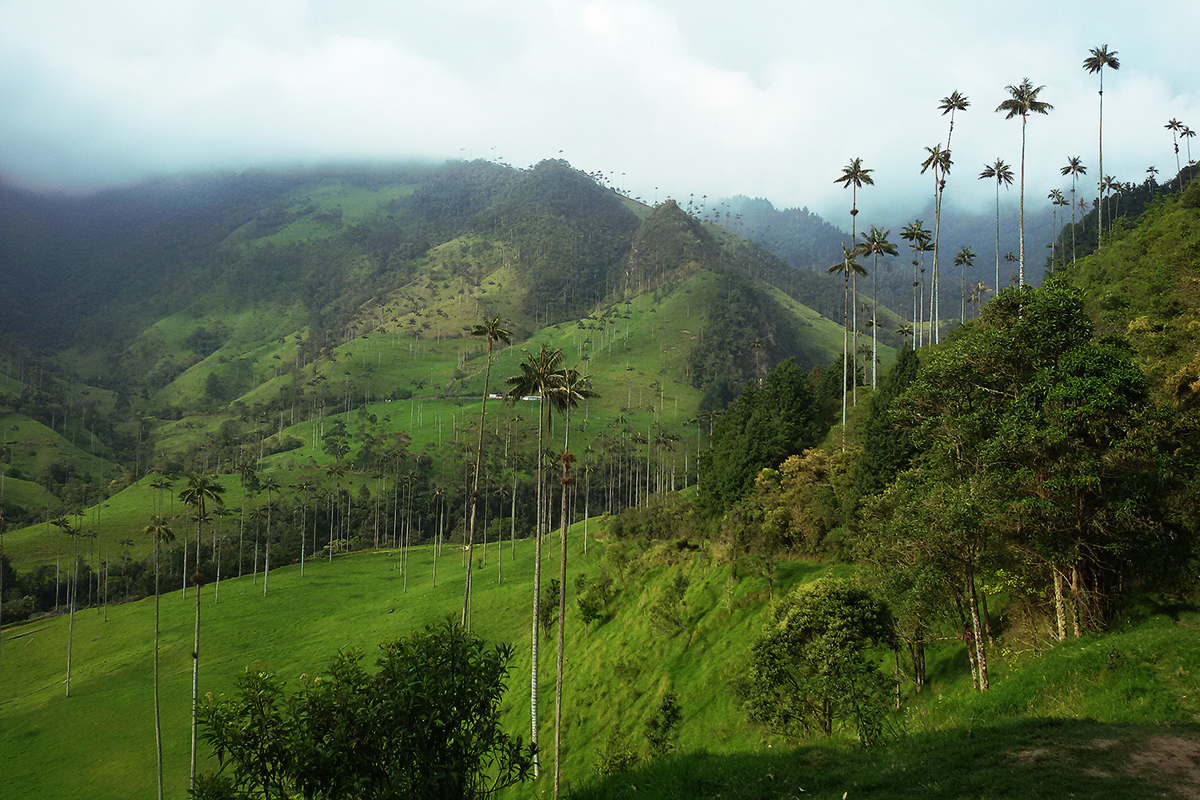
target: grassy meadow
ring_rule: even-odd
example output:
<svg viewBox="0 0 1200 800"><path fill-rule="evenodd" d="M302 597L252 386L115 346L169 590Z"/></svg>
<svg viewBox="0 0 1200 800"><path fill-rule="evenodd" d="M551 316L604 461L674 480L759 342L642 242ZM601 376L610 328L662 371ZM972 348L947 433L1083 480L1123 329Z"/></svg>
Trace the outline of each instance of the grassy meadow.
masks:
<svg viewBox="0 0 1200 800"><path fill-rule="evenodd" d="M713 551L666 543L590 542L584 555L582 521L570 531L566 706L564 712L564 785L571 797L830 797L1056 797L1069 785L1078 797L1196 797L1200 777L1185 759L1200 754L1200 696L1192 689L1200 661L1200 613L1146 604L1114 633L1067 642L1043 653L1019 653L997 646L991 692L971 693L962 644L954 640L930 650L928 688L918 695L907 685L894 742L863 751L847 731L802 748L748 725L729 685L766 618L770 589L763 578L745 574L737 581ZM121 798L153 794L155 769L151 681L153 599L76 613L71 698L64 697L68 618L43 619L5 629L0 644L0 797ZM462 609L462 550L446 545L437 561L437 586L433 586L433 550L427 546L411 550L406 577L398 549L319 560L275 570L265 597L262 576L226 580L202 590L201 692L228 693L244 668L265 669L287 679L320 672L337 649L359 646L371 657L375 645ZM485 639L515 646L503 718L506 729L527 737L532 541L505 542L501 563L494 540L476 555L474 630ZM161 596L163 725L168 797L186 797L194 592L185 601L178 591ZM674 755L648 762L642 730L666 690L677 691L684 712ZM584 628L574 603L576 574L595 577L602 567L618 581L606 618ZM541 637L541 736L544 768L551 766L554 633ZM613 738L643 757L631 772L602 780L594 771L598 753ZM782 592L825 574L846 575L853 567L783 562L773 591ZM666 587L682 575L688 583L675 623L660 614ZM543 566L543 587L557 574L557 532ZM545 776L540 783L509 791L521 798L549 788ZM602 533L599 520L590 520L590 534Z"/></svg>

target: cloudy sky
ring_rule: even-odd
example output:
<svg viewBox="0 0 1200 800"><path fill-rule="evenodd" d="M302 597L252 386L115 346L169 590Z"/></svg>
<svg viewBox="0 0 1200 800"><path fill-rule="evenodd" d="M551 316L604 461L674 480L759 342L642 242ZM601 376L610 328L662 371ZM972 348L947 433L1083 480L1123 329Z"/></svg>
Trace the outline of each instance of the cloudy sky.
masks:
<svg viewBox="0 0 1200 800"><path fill-rule="evenodd" d="M1097 153L1097 79L1080 66L1091 47L1107 44L1120 55L1121 69L1105 73L1105 172L1140 183L1149 165L1174 174L1169 118L1200 129L1200 66L1195 57L1200 5L1196 0L944 2L868 0L842 4L779 0L208 0L0 0L0 177L23 186L80 190L179 173L413 158L490 158L521 167L558 156L585 170L612 173L614 182L646 200L741 194L770 198L777 206L806 206L838 224L849 209L849 194L833 182L853 156L874 170L875 186L859 193L865 220L875 208L892 214L927 206L933 179L919 174L925 146L945 142L948 119L937 110L940 99L957 89L973 102L956 120L948 203L986 211L995 185L975 178L984 164L1001 157L1015 167L1020 157L1020 121L994 112L1009 86L1028 76L1055 110L1028 123L1028 197L1041 200L1050 188L1067 186L1058 171L1070 155L1080 155L1094 176Z"/></svg>

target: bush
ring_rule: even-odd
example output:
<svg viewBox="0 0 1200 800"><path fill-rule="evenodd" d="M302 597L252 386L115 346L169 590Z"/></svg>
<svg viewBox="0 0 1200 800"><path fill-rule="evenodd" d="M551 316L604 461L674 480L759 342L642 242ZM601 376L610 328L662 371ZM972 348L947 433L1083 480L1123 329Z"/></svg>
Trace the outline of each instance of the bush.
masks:
<svg viewBox="0 0 1200 800"><path fill-rule="evenodd" d="M893 622L888 608L865 591L841 579L824 579L796 590L772 609L772 621L752 646L749 671L735 686L753 720L784 736L806 736L814 732L830 735L837 719L854 726L864 747L880 740L886 726L894 684L867 655L869 648L893 645Z"/></svg>
<svg viewBox="0 0 1200 800"><path fill-rule="evenodd" d="M286 698L282 682L270 674L248 671L238 682L238 696L219 701L208 695L199 706L204 740L213 746L223 772L231 767L234 793L227 782L207 780L197 786L212 788L212 794L195 793L201 799L260 796L388 798L480 798L527 779L533 763L533 747L499 730L499 715L511 651L508 645L490 648L449 621L382 646L375 673L363 670L361 651L343 652L331 662L328 677L301 678L300 690Z"/></svg>
<svg viewBox="0 0 1200 800"><path fill-rule="evenodd" d="M661 756L670 753L674 748L673 740L677 727L682 719L682 712L677 693L673 691L667 691L663 696L655 713L647 722L645 728L645 733L651 756Z"/></svg>
<svg viewBox="0 0 1200 800"><path fill-rule="evenodd" d="M593 766L595 772L601 776L607 777L624 773L635 767L640 759L638 754L630 744L628 735L618 730L613 730L606 737L601 747L595 750L595 760Z"/></svg>

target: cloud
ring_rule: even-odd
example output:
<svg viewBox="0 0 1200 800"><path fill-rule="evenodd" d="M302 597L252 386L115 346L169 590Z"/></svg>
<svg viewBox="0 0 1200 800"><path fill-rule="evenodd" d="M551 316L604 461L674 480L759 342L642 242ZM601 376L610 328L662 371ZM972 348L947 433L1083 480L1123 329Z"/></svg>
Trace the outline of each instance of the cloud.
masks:
<svg viewBox="0 0 1200 800"><path fill-rule="evenodd" d="M780 206L805 205L833 220L844 215L847 198L833 180L854 156L876 170L863 212L925 207L932 184L919 170L925 146L945 140L948 120L937 111L939 99L957 88L972 97L973 107L956 118L949 202L986 210L993 195L975 176L984 163L1020 160L1020 124L993 112L1007 86L1029 75L1056 109L1028 125L1027 196L1041 198L1062 180L1057 169L1069 154L1094 162L1097 88L1081 65L1089 47L1105 42L1121 53L1122 69L1105 79L1105 171L1129 181L1154 162L1164 171L1174 152L1161 126L1172 116L1200 125L1188 31L1200 24L1195 3L1163 2L1148 8L1105 2L958 4L865 0L850 9L755 0L734 4L712 0L448 0L440 3L190 0L46 0L36 3L0 0L0 173L28 185L79 189L179 172L343 160L484 157L524 166L560 154L582 169L604 172L644 199L740 193L768 197Z"/></svg>

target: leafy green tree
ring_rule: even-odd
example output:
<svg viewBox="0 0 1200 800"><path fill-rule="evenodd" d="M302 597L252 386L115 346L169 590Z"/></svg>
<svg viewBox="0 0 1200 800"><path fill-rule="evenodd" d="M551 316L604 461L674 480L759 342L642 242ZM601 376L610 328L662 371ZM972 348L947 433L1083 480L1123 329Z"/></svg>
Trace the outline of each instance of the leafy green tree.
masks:
<svg viewBox="0 0 1200 800"><path fill-rule="evenodd" d="M1002 159L997 159L994 164L986 165L979 175L979 179L994 179L996 183L995 211L996 217L995 242L996 260L994 289L998 294L1000 286L999 277L1000 253L999 244L1000 234L999 190L1001 185L1011 186L1014 178L1011 169Z"/></svg>
<svg viewBox="0 0 1200 800"><path fill-rule="evenodd" d="M888 607L865 590L843 579L822 579L793 591L772 608L770 621L752 647L747 675L735 685L752 720L783 736L797 737L832 733L835 722L842 721L855 729L864 747L880 742L885 732L895 683L881 672L870 655L871 650L893 647L893 622Z"/></svg>
<svg viewBox="0 0 1200 800"><path fill-rule="evenodd" d="M1105 66L1115 71L1120 69L1120 63L1117 51L1109 51L1107 43L1095 48L1090 48L1088 57L1083 61L1083 68L1090 73L1099 75L1099 86L1098 165L1099 175L1103 177L1103 79ZM1103 187L1100 187L1098 198L1099 227L1097 247L1099 246L1103 228Z"/></svg>
<svg viewBox="0 0 1200 800"><path fill-rule="evenodd" d="M1048 114L1054 107L1050 104L1037 98L1045 86L1034 87L1026 77L1020 84L1006 86L1010 96L996 108L996 112L1005 111L1007 120L1019 115L1022 120L1022 138L1019 195L1019 286L1025 286L1024 209L1026 131L1027 120L1030 114Z"/></svg>
<svg viewBox="0 0 1200 800"><path fill-rule="evenodd" d="M529 778L535 750L500 728L500 714L512 650L508 645L490 647L448 620L382 646L374 670L364 669L360 650L341 652L330 664L328 677L304 678L295 694L286 695L282 682L270 674L248 670L238 681L238 694L230 699L206 698L200 706L205 741L212 745L223 772L229 769L238 797L283 798L297 796L312 798L354 797L369 800L399 797L434 800L488 798Z"/></svg>
<svg viewBox="0 0 1200 800"><path fill-rule="evenodd" d="M682 709L676 692L668 690L663 695L654 714L645 724L645 735L651 756L661 756L669 754L674 748L674 739L677 735L677 729L682 719Z"/></svg>
<svg viewBox="0 0 1200 800"><path fill-rule="evenodd" d="M872 397L868 415L863 432L863 451L855 475L856 491L863 496L875 493L886 487L909 462L914 452L909 433L898 425L893 413L893 404L917 376L920 362L915 351L910 348L902 348L895 363L885 374L878 390Z"/></svg>
<svg viewBox="0 0 1200 800"><path fill-rule="evenodd" d="M700 457L700 501L712 511L724 512L752 489L755 477L763 467L776 467L788 457L814 445L827 429L820 406L815 398L807 376L789 359L772 371L760 389L748 383L742 395L715 424L710 439L710 446Z"/></svg>

